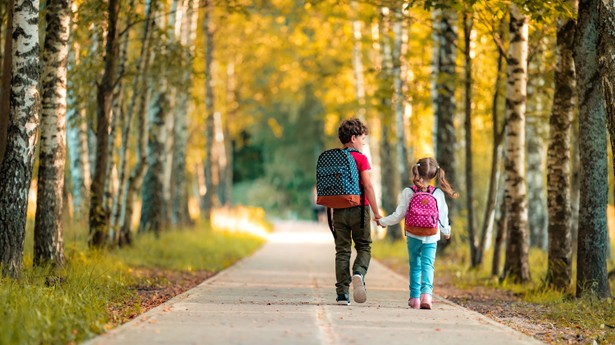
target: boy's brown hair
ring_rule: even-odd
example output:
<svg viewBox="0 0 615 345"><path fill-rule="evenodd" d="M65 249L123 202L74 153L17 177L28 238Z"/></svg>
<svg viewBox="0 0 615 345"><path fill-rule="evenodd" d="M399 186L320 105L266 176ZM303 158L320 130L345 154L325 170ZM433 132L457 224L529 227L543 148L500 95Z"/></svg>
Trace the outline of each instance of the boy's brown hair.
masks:
<svg viewBox="0 0 615 345"><path fill-rule="evenodd" d="M351 141L353 135L358 136L365 134L366 136L368 133L368 129L360 120L355 118L356 119L351 119L345 120L341 123L338 129L338 137L343 145Z"/></svg>

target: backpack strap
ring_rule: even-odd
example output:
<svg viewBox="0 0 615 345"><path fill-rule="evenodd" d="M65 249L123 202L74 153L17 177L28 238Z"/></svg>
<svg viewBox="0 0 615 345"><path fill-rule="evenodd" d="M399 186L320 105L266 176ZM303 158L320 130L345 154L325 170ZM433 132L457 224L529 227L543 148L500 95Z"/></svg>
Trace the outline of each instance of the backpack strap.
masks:
<svg viewBox="0 0 615 345"><path fill-rule="evenodd" d="M335 228L334 230L333 217L333 209L327 207L326 211L328 224L334 238L335 239L337 238Z"/></svg>
<svg viewBox="0 0 615 345"><path fill-rule="evenodd" d="M365 219L364 215L365 205L365 196L364 189L361 178L361 174L358 170L358 166L356 166L358 175L358 179L360 191L360 201L361 199L360 207L361 217L360 224L360 228L364 230L365 224ZM347 147L342 150L345 150L349 152L356 152L360 154L362 154L361 152L353 148L352 148ZM356 159L355 161L355 166L356 164ZM354 156L353 159L354 161Z"/></svg>

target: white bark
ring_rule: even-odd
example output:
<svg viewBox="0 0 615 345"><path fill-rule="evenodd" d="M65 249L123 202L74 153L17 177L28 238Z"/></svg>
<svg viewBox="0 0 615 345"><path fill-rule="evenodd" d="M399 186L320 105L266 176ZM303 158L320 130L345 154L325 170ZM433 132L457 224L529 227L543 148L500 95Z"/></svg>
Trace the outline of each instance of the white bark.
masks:
<svg viewBox="0 0 615 345"><path fill-rule="evenodd" d="M34 264L52 263L59 266L64 263L62 231L62 216L66 137L66 114L67 68L70 25L70 1L58 0L48 0L46 19L47 24L43 56L42 99L41 126L38 180L37 207L35 220L34 253Z"/></svg>
<svg viewBox="0 0 615 345"><path fill-rule="evenodd" d="M39 80L40 76L38 31L39 0L16 0L13 8L12 45L12 72L10 106L10 123L8 133L7 147L0 171L0 260L3 275L17 276L21 270L23 257L28 196L32 175L39 123L40 107Z"/></svg>
<svg viewBox="0 0 615 345"><path fill-rule="evenodd" d="M522 15L516 4L511 4L510 11L510 41L508 61L508 85L506 93L506 108L507 126L505 166L506 178L506 190L507 226L509 237L507 245L505 274L510 276L515 281L529 281L530 275L528 261L528 219L525 165L525 127L527 84L528 32L527 16Z"/></svg>

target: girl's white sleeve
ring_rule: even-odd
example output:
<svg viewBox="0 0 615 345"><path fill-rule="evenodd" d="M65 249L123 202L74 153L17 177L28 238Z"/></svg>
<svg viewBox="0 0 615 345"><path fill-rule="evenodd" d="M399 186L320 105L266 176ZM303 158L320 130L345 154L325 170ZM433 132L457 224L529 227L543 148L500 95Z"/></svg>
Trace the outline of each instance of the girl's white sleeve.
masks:
<svg viewBox="0 0 615 345"><path fill-rule="evenodd" d="M406 213L408 205L410 198L413 194L413 190L409 188L405 188L398 199L398 205L394 213L380 219L379 223L384 226L388 226L398 224L401 220L405 218Z"/></svg>
<svg viewBox="0 0 615 345"><path fill-rule="evenodd" d="M442 234L449 236L451 232L450 222L448 216L448 206L447 206L444 193L439 189L434 193L437 193L436 198L438 203L440 227L440 230Z"/></svg>

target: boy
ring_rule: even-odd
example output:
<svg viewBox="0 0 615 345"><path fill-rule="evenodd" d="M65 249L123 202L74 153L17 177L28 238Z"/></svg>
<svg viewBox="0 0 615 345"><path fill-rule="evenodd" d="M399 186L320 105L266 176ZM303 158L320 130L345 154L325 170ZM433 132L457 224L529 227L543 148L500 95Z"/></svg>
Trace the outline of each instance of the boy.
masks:
<svg viewBox="0 0 615 345"><path fill-rule="evenodd" d="M335 258L337 303L341 305L350 305L349 294L349 287L351 280L353 285L353 299L358 303L364 303L366 299L366 292L364 278L367 272L371 256L371 237L369 208L365 207L362 215L360 205L348 208L338 208L333 210L333 223L336 234L335 244L336 254ZM369 129L358 119L351 119L342 121L338 129L338 137L345 148L350 148L360 151L366 143L366 137ZM350 152L356 162L364 192L365 206L370 205L376 220L381 218L379 213L374 191L370 178L369 171L371 167L366 156L358 152ZM350 273L350 265L351 249L353 239L357 253L352 269L352 279ZM361 229L361 220L364 216L364 225Z"/></svg>

